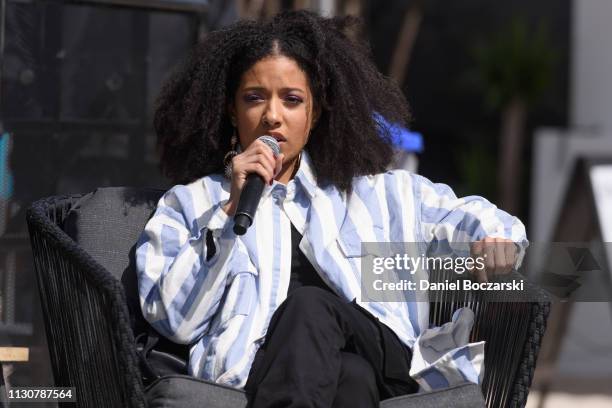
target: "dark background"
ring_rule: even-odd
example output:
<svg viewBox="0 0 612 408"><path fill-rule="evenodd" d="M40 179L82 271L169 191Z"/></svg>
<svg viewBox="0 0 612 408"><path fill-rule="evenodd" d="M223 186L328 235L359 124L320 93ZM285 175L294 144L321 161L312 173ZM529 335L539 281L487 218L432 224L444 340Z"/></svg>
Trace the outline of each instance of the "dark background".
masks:
<svg viewBox="0 0 612 408"><path fill-rule="evenodd" d="M0 340L2 344L31 346L31 363L15 365L11 381L16 385L51 385L39 300L29 253L24 214L30 202L49 195L88 192L103 186L124 186L170 187L158 171L152 120L154 101L162 82L202 34L235 20L241 12L234 2L212 2L206 9L186 5L172 10L123 7L62 1L7 1L3 20L4 43L0 89L2 129L11 134L13 148L8 161L14 184L5 214L0 214L4 230L0 235L0 269L3 289ZM423 19L402 87L413 110L413 129L423 134L425 149L420 156L419 172L434 181L448 183L459 195L478 194L496 201L495 173L498 159L499 111L486 107L482 89L469 81L475 67L473 48L490 38L517 16L532 26L547 25L551 46L557 54L549 87L528 112L527 137L539 126L566 127L568 120L568 82L570 18L570 0L493 2L486 0L424 1ZM381 72L387 74L404 12L412 1L362 1L362 14L375 61ZM526 222L531 156L529 140L522 154L522 205L518 215ZM282 1L283 8L294 7L294 2Z"/></svg>

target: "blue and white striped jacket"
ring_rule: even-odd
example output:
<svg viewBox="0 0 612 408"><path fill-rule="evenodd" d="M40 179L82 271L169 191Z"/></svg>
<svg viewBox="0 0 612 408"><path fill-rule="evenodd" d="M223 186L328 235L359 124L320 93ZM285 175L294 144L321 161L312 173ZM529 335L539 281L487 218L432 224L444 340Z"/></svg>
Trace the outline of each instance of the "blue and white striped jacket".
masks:
<svg viewBox="0 0 612 408"><path fill-rule="evenodd" d="M468 380L477 383L483 378L484 342L468 344L466 335L458 335L453 331L470 332L472 315L469 309L458 310L451 322L440 328L429 328L429 302L378 302L361 299L361 242L418 242L429 248L433 242L474 241L488 236L508 238L526 247L525 228L519 220L500 210L483 198L475 196L459 198L445 184L434 184L423 177L401 170L354 178L352 194L348 195L331 186L323 188L317 185L308 154L304 151L298 173L286 186L277 182L265 189L252 226L244 236L236 236L232 230L233 223L221 207L229 198L230 183L220 175L206 176L187 185L177 185L164 194L140 238L136 252L141 307L145 317L157 331L177 343L191 344L189 367L191 375L238 388L244 388L255 353L263 341L272 314L287 296L291 264L291 222L303 236L299 246L326 283L340 296L348 301L354 300L394 331L405 344L413 348L411 375L425 389L439 388ZM216 249L214 256L207 262L206 231L212 231Z"/></svg>

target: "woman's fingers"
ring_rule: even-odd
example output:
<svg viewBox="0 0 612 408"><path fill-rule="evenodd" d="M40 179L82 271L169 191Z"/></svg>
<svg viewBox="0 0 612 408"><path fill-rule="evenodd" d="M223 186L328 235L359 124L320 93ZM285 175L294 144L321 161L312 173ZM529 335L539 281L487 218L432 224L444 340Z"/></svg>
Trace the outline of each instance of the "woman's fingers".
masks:
<svg viewBox="0 0 612 408"><path fill-rule="evenodd" d="M517 248L516 244L512 241L507 241L505 245L504 244L506 261L508 268L507 266L508 273L511 272L514 267L516 261L517 255Z"/></svg>
<svg viewBox="0 0 612 408"><path fill-rule="evenodd" d="M270 148L261 141L256 141L249 146L249 148L239 155L235 156L233 163L235 174L238 173L240 178L245 179L248 173L255 172L261 176L265 181L266 183L270 184L275 175L276 169L276 160ZM260 169L261 166L263 170Z"/></svg>
<svg viewBox="0 0 612 408"><path fill-rule="evenodd" d="M255 141L244 153L245 157L254 158L258 160L269 164L273 168L275 167L276 163L272 150L266 145L260 141Z"/></svg>
<svg viewBox="0 0 612 408"><path fill-rule="evenodd" d="M274 175L274 169L270 163L266 160L256 156L252 156L242 157L236 156L233 161L233 170L238 179L244 181L249 173L256 173L262 177L266 183L270 183Z"/></svg>
<svg viewBox="0 0 612 408"><path fill-rule="evenodd" d="M271 149L263 142L257 140L252 143L242 152L236 155L232 159L232 169L230 197L226 205L226 212L232 216L235 206L238 201L247 176L251 173L258 174L267 184L271 184L277 172L277 161Z"/></svg>
<svg viewBox="0 0 612 408"><path fill-rule="evenodd" d="M270 168L264 165L260 162L252 162L244 165L243 169L246 174L255 173L259 175L267 184L270 184L273 179L273 170Z"/></svg>
<svg viewBox="0 0 612 408"><path fill-rule="evenodd" d="M472 257L482 257L484 261L484 268L480 270L476 269L474 272L479 282L487 282L490 276L509 273L512 269L516 258L516 246L512 240L501 238L494 238L488 237L482 240L472 243L471 250Z"/></svg>
<svg viewBox="0 0 612 408"><path fill-rule="evenodd" d="M488 281L487 272L486 268L482 268L484 269L477 269L476 272L477 281L481 283L487 283Z"/></svg>
<svg viewBox="0 0 612 408"><path fill-rule="evenodd" d="M511 272L515 262L516 251L516 247L513 241L508 239L500 238L495 238L495 268L494 272L497 274L507 274Z"/></svg>
<svg viewBox="0 0 612 408"><path fill-rule="evenodd" d="M490 276L494 275L495 265L496 260L495 255L495 240L488 237L484 239L484 265L485 263L486 276Z"/></svg>
<svg viewBox="0 0 612 408"><path fill-rule="evenodd" d="M484 253L484 241L476 241L471 244L471 253L473 258L483 257ZM478 282L483 282L483 283L488 281L486 273L486 268L479 268L475 267L472 271L476 276Z"/></svg>
<svg viewBox="0 0 612 408"><path fill-rule="evenodd" d="M507 273L507 266L505 254L505 246L506 244L504 239L498 238L494 238L495 256L495 266L492 272L494 275L499 274L503 274Z"/></svg>

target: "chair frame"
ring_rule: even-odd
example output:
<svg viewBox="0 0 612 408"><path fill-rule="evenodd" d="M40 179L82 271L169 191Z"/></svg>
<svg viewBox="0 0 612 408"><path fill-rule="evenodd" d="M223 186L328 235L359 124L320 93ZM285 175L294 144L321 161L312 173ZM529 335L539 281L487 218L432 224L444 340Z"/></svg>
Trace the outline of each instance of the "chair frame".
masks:
<svg viewBox="0 0 612 408"><path fill-rule="evenodd" d="M97 262L62 230L69 209L82 195L48 197L33 203L26 214L44 317L50 354L56 386L77 387L77 407L121 406L126 407L146 407L145 388L143 384L123 286L114 276ZM472 334L472 341L485 340L485 373L482 388L488 407L525 407L550 306L545 294L536 287L529 287L540 302L490 302L478 292L462 298L453 293L443 293L444 302L432 302L430 322L437 326L449 321L453 310L468 305L475 313L475 324Z"/></svg>

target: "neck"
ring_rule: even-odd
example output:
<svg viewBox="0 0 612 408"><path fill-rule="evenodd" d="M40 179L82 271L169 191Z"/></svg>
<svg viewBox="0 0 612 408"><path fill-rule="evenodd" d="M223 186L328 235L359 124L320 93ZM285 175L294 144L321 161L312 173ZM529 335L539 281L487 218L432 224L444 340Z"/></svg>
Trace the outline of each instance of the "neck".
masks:
<svg viewBox="0 0 612 408"><path fill-rule="evenodd" d="M291 179L293 179L299 168L300 160L300 154L294 159L288 163L284 163L281 170L275 179L279 182L283 184L287 184Z"/></svg>

